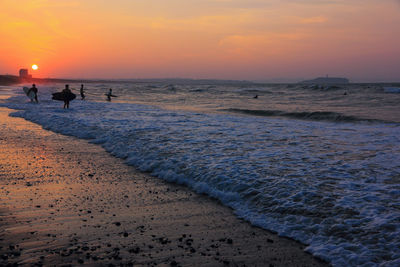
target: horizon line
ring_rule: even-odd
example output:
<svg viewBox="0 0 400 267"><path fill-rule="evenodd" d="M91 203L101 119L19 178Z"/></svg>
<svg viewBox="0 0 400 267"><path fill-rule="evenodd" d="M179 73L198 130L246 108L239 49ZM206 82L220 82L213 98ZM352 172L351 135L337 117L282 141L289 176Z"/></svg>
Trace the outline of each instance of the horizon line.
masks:
<svg viewBox="0 0 400 267"><path fill-rule="evenodd" d="M53 80L60 80L83 81L128 81L141 80L145 81L156 80L160 81L163 80L181 80L204 81L217 81L236 82L259 83L282 84L294 84L316 79L321 78L344 78L349 80L349 84L370 83L389 83L391 84L396 83L400 83L400 79L397 81L381 81L383 80L367 81L358 80L353 81L349 79L344 77L340 77L332 76L330 77L320 76L315 78L276 78L254 79L240 79L218 78L200 78L178 77L169 78L165 77L161 78L160 77L144 78L105 78L95 77L91 78L73 77L44 77L46 78L38 77L33 77L30 79ZM20 76L13 74L0 74L0 76L12 76L20 78Z"/></svg>

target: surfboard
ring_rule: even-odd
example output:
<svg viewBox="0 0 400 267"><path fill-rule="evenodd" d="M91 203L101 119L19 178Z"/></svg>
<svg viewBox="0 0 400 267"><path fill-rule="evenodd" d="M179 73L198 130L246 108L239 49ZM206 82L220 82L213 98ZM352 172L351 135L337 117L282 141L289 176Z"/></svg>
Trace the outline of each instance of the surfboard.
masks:
<svg viewBox="0 0 400 267"><path fill-rule="evenodd" d="M77 96L73 93L70 93L66 94L62 92L56 92L58 93L53 93L52 95L52 99L54 100L63 101L67 100L70 101L74 100L76 97Z"/></svg>
<svg viewBox="0 0 400 267"><path fill-rule="evenodd" d="M27 87L23 87L23 90L27 96L31 101L33 101L35 97L35 93L32 91L31 91L29 92L29 90L31 89ZM28 95L28 91L29 93Z"/></svg>
<svg viewBox="0 0 400 267"><path fill-rule="evenodd" d="M104 94L107 96L114 97L118 97L118 96L111 94L106 94L108 93Z"/></svg>

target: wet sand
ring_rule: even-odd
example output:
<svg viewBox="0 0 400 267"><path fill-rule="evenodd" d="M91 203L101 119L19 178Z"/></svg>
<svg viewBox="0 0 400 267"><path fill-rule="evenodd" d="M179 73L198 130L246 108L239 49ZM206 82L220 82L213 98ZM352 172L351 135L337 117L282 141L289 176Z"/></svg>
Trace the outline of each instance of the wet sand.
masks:
<svg viewBox="0 0 400 267"><path fill-rule="evenodd" d="M236 217L231 210L213 199L193 192L182 186L169 183L140 172L107 153L98 145L90 144L86 141L46 131L39 126L19 118L8 117L11 110L0 107L0 266L16 264L42 266L54 265L127 266L303 266L329 266L323 262L304 252L302 244L256 227Z"/></svg>

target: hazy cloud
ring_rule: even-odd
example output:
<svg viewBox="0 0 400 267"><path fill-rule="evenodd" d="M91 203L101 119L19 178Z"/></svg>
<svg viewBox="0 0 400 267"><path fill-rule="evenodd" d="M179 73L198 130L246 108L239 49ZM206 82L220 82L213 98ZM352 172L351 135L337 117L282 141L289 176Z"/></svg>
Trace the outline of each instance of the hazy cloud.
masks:
<svg viewBox="0 0 400 267"><path fill-rule="evenodd" d="M326 17L322 16L316 16L314 17L304 18L300 19L300 23L305 24L314 24L323 23L327 21L328 19Z"/></svg>

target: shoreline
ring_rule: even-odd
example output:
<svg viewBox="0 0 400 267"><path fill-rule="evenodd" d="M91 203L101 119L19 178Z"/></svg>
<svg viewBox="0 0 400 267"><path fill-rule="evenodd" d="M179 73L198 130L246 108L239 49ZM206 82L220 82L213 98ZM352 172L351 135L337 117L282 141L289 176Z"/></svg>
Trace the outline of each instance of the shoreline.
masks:
<svg viewBox="0 0 400 267"><path fill-rule="evenodd" d="M0 264L87 265L122 265L219 266L330 266L304 251L305 245L254 226L234 215L232 210L207 196L198 194L183 186L173 184L140 172L107 153L102 147L77 138L66 136L45 130L40 126L20 118L9 117L10 109L0 107L0 200Z"/></svg>

